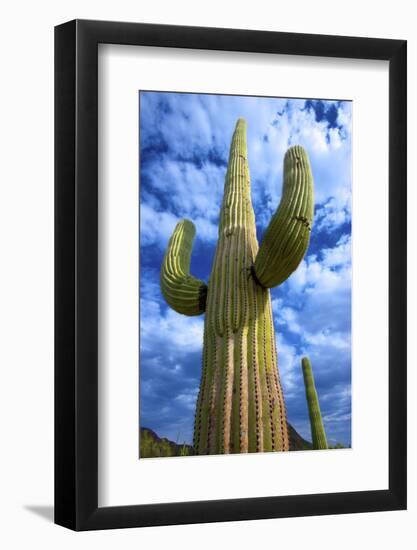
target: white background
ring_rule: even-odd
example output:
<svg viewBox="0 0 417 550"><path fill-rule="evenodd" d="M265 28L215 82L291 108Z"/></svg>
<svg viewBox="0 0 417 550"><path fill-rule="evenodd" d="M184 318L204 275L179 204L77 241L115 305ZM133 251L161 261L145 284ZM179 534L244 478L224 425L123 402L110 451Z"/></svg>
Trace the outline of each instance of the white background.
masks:
<svg viewBox="0 0 417 550"><path fill-rule="evenodd" d="M210 6L178 0L174 2L74 1L15 2L2 12L1 50L2 55L1 114L0 216L2 261L0 274L1 356L2 381L0 385L1 451L0 483L1 519L0 541L5 548L82 548L141 548L183 548L191 544L204 548L234 546L250 548L277 543L300 547L352 549L370 544L377 548L412 547L416 540L415 527L417 516L416 485L416 401L414 396L417 379L415 341L417 325L416 285L409 287L409 511L328 517L275 520L212 525L182 526L75 534L50 523L53 492L53 113L53 25L75 17L305 32L404 38L409 40L409 152L417 150L416 97L417 41L412 1L343 3L301 0L296 4L259 1L247 8L241 3L212 0ZM414 215L416 200L416 160L409 154L409 280L417 280L416 246L417 219Z"/></svg>
<svg viewBox="0 0 417 550"><path fill-rule="evenodd" d="M100 168L99 255L99 504L103 506L312 493L386 489L388 485L388 259L388 75L387 62L262 55L224 52L211 53L187 50L106 45L99 49ZM309 453L270 453L235 456L191 457L184 460L138 460L137 419L139 326L137 297L138 289L138 89L175 89L236 94L243 91L250 95L272 95L316 97L347 98L353 100L353 311L352 366L353 394L352 449ZM377 242L369 221L369 208L378 210L379 227L386 229ZM373 391L377 379L379 391Z"/></svg>

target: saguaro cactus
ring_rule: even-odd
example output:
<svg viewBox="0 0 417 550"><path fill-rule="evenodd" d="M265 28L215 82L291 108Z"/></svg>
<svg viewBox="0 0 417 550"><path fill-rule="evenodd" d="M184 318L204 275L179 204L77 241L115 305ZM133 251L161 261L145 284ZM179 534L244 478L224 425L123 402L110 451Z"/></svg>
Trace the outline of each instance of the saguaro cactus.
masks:
<svg viewBox="0 0 417 550"><path fill-rule="evenodd" d="M302 368L308 406L310 420L313 448L316 449L326 449L328 448L326 436L322 419L318 397L316 389L310 360L305 356L302 360Z"/></svg>
<svg viewBox="0 0 417 550"><path fill-rule="evenodd" d="M194 446L197 454L241 453L245 452L284 451L289 448L284 398L278 373L275 337L269 288L280 284L297 268L308 246L313 214L313 182L307 154L299 145L287 150L284 161L284 182L281 202L269 225L259 249L256 234L255 219L251 199L246 139L246 121L239 118L232 138L219 225L219 236L208 287L189 273L192 242L195 231L192 222L184 220L178 223L169 242L161 270L161 289L169 305L181 314L196 315L205 312L203 367L195 417Z"/></svg>

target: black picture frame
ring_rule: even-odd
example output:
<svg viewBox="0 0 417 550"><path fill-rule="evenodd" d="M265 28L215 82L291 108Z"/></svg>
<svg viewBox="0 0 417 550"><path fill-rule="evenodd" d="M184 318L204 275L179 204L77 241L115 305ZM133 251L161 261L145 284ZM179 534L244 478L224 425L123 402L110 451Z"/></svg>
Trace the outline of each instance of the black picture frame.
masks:
<svg viewBox="0 0 417 550"><path fill-rule="evenodd" d="M213 28L206 28L98 21L74 20L55 27L55 523L76 530L86 530L318 515L406 509L406 112L406 40L396 40ZM236 499L110 507L98 507L98 349L98 290L98 43L199 49L232 51L380 60L389 61L389 476L389 488L385 490Z"/></svg>

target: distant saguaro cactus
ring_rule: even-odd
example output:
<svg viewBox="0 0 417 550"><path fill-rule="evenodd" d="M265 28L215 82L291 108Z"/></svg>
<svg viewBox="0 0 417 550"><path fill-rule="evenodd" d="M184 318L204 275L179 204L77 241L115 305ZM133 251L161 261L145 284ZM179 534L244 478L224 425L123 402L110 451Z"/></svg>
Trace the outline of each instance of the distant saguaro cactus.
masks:
<svg viewBox="0 0 417 550"><path fill-rule="evenodd" d="M197 454L215 454L272 451L286 451L289 447L285 404L278 371L275 336L269 288L284 282L302 260L308 246L313 215L313 182L307 154L301 146L290 147L285 156L283 192L280 204L271 221L259 250L251 197L246 138L246 121L239 118L232 138L219 225L219 236L208 286L189 274L192 243L195 232L193 223L184 219L178 223L169 242L161 270L161 289L168 304L177 312L188 315L197 315L205 312L203 367L195 417L194 446Z"/></svg>
<svg viewBox="0 0 417 550"><path fill-rule="evenodd" d="M326 449L328 448L326 436L322 419L318 397L316 389L310 360L305 356L302 360L302 367L304 380L309 413L313 447L315 449Z"/></svg>

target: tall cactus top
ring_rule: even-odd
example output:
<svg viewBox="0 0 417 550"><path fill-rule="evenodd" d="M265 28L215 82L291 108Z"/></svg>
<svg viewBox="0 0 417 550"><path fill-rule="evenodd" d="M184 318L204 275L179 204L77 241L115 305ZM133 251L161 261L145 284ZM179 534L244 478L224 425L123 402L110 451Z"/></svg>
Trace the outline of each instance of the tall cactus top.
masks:
<svg viewBox="0 0 417 550"><path fill-rule="evenodd" d="M250 179L248 166L246 134L247 125L245 119L240 118L237 122L233 136L229 154L229 158L228 167L225 180L224 195L220 216L219 231L219 237L225 236L229 236L238 228L248 224L252 224L255 230L255 221L254 214L251 202ZM245 217L249 215L249 220Z"/></svg>

